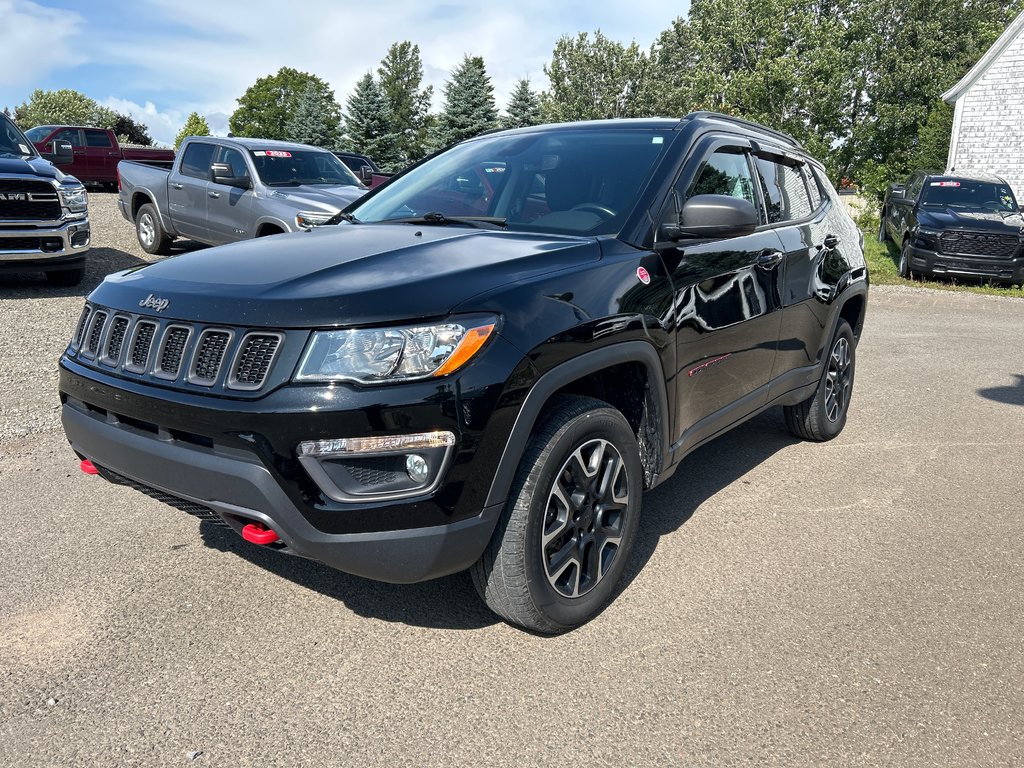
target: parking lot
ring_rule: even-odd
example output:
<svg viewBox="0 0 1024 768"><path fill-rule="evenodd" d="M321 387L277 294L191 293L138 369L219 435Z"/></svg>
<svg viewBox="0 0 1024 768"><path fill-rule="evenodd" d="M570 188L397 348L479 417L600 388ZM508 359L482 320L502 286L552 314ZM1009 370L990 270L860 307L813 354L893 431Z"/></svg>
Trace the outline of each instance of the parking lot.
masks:
<svg viewBox="0 0 1024 768"><path fill-rule="evenodd" d="M108 272L153 260L138 248L132 226L116 212L116 194L91 195L95 245L87 279L75 289L53 288L40 276L0 278L0 466L4 552L0 562L0 765L432 766L449 765L972 765L1024 764L1024 331L1024 300L904 288L872 288L848 427L837 440L820 445L798 442L784 430L780 413L771 411L689 456L674 477L645 498L643 530L621 594L596 621L559 638L533 636L501 623L481 605L466 573L411 587L374 583L270 552L125 488L83 475L60 430L55 368L89 289Z"/></svg>

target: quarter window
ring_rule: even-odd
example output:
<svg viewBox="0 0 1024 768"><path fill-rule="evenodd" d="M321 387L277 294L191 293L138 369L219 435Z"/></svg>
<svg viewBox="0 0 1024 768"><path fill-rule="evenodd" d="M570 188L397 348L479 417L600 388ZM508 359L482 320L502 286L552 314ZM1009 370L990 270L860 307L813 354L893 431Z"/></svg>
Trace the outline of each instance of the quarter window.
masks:
<svg viewBox="0 0 1024 768"><path fill-rule="evenodd" d="M198 142L193 142L188 145L181 161L180 172L185 175L203 179L209 179L209 172L216 145Z"/></svg>
<svg viewBox="0 0 1024 768"><path fill-rule="evenodd" d="M756 157L756 164L765 198L768 218L768 223L776 223L807 218L812 211L809 195L804 179L798 166L784 164L767 158Z"/></svg>
<svg viewBox="0 0 1024 768"><path fill-rule="evenodd" d="M823 199L821 191L814 173L809 166L805 166L804 169L807 186L810 195L810 199L812 210L816 210L821 206Z"/></svg>

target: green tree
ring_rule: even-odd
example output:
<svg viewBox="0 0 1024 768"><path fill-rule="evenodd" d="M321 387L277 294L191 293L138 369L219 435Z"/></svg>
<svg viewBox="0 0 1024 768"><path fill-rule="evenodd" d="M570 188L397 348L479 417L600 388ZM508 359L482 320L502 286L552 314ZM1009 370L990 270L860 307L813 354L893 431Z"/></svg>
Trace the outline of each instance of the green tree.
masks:
<svg viewBox="0 0 1024 768"><path fill-rule="evenodd" d="M633 42L627 47L607 37L597 29L592 42L588 33L581 33L574 38L563 36L556 42L551 62L543 68L550 82L550 89L540 96L541 117L546 121L555 122L594 119L643 116L650 113L650 105L644 103L643 96L649 91L645 86L649 62L648 56Z"/></svg>
<svg viewBox="0 0 1024 768"><path fill-rule="evenodd" d="M942 173L945 169L948 159L952 130L954 111L953 106L940 101L933 107L924 124L917 133L916 144L911 157L910 165L915 169L931 170Z"/></svg>
<svg viewBox="0 0 1024 768"><path fill-rule="evenodd" d="M498 116L493 93L493 85L486 71L483 59L466 55L461 63L452 70L451 77L446 83L443 90L444 100L442 111L435 123L433 134L433 146L438 149L451 145L498 127Z"/></svg>
<svg viewBox="0 0 1024 768"><path fill-rule="evenodd" d="M340 108L330 87L317 76L283 66L276 74L257 79L238 100L238 107L228 120L231 133L241 136L284 140L287 135L287 124L295 113L300 99L312 87L316 103L323 115L323 119L336 134L340 125Z"/></svg>
<svg viewBox="0 0 1024 768"><path fill-rule="evenodd" d="M210 130L206 120L196 112L192 112L188 117L183 127L176 137L173 148L177 151L184 139L190 136L210 136Z"/></svg>
<svg viewBox="0 0 1024 768"><path fill-rule="evenodd" d="M408 41L392 44L378 68L379 84L389 108L391 124L390 132L398 137L397 147L400 165L418 160L426 155L429 130L432 122L429 113L430 103L433 91L431 87L421 88L423 77L423 67L418 46Z"/></svg>
<svg viewBox="0 0 1024 768"><path fill-rule="evenodd" d="M517 81L506 108L507 115L501 118L502 127L507 128L527 127L539 124L541 120L540 113L540 100L537 94L531 90L529 80L524 78Z"/></svg>
<svg viewBox="0 0 1024 768"><path fill-rule="evenodd" d="M403 165L399 143L400 136L393 132L391 114L387 101L372 74L368 72L358 82L347 100L343 121L344 134L343 143L345 147L372 157L382 169L389 172L399 170Z"/></svg>
<svg viewBox="0 0 1024 768"><path fill-rule="evenodd" d="M118 137L120 142L145 146L150 146L154 143L148 132L148 126L135 120L132 116L115 112L113 123L110 127Z"/></svg>
<svg viewBox="0 0 1024 768"><path fill-rule="evenodd" d="M338 144L340 120L334 115L326 114L322 109L320 94L315 84L310 83L299 97L292 115L285 127L285 140L327 148L332 148Z"/></svg>
<svg viewBox="0 0 1024 768"><path fill-rule="evenodd" d="M71 89L63 89L52 91L36 89L28 101L18 106L15 111L15 120L24 130L38 125L54 124L59 125L89 125L107 128L111 127L117 116L111 109L101 107L98 103L81 92Z"/></svg>

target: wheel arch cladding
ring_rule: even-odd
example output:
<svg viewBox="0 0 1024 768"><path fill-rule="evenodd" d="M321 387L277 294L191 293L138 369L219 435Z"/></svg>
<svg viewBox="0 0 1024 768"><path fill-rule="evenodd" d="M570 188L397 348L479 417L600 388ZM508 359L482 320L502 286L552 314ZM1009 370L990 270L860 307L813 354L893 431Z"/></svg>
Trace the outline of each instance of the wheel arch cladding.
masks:
<svg viewBox="0 0 1024 768"><path fill-rule="evenodd" d="M668 447L669 412L665 377L659 356L653 346L643 341L631 341L614 344L585 354L554 367L538 378L524 402L510 434L487 498L487 506L505 501L529 439L545 408L555 396L562 394L584 395L604 401L621 412L635 433L640 449L645 488L654 487L665 466L665 453Z"/></svg>
<svg viewBox="0 0 1024 768"><path fill-rule="evenodd" d="M839 318L847 321L851 328L855 339L859 341L863 327L866 308L866 293L855 293L848 298L843 304L839 312Z"/></svg>

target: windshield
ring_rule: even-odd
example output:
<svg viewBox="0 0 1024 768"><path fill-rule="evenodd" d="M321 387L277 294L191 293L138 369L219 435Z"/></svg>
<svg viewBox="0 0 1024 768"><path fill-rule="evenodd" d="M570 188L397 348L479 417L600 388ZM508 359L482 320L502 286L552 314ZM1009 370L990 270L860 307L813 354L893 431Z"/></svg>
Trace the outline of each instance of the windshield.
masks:
<svg viewBox="0 0 1024 768"><path fill-rule="evenodd" d="M936 206L958 208L981 211L997 211L1016 212L1018 209L1016 201L1010 188L1006 184L952 179L936 179L928 182L925 186L921 204Z"/></svg>
<svg viewBox="0 0 1024 768"><path fill-rule="evenodd" d="M350 211L359 222L365 223L426 218L426 223L459 223L459 219L486 219L512 230L588 235L617 233L636 202L637 196L669 142L671 131L662 129L604 128L582 128L562 130L539 130L535 133L491 136L461 144L414 169Z"/></svg>
<svg viewBox="0 0 1024 768"><path fill-rule="evenodd" d="M25 132L25 135L33 142L39 142L44 140L53 130L56 126L47 126L37 126L32 128Z"/></svg>
<svg viewBox="0 0 1024 768"><path fill-rule="evenodd" d="M35 156L35 151L31 144L9 118L4 115L0 114L0 155Z"/></svg>
<svg viewBox="0 0 1024 768"><path fill-rule="evenodd" d="M250 151L256 170L261 180L269 186L325 185L363 187L358 178L331 153L326 151L302 150L255 149Z"/></svg>

